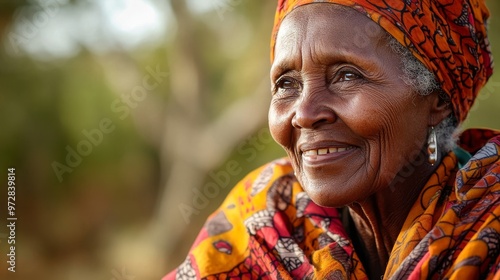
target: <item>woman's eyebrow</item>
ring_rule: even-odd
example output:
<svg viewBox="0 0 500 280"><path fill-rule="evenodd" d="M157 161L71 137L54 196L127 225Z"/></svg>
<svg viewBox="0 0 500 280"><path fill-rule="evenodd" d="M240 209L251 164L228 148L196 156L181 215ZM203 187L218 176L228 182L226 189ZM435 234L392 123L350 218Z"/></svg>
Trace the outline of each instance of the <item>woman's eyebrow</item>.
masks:
<svg viewBox="0 0 500 280"><path fill-rule="evenodd" d="M275 77L291 71L295 69L294 64L287 60L276 60L274 64L273 64L270 72L272 77Z"/></svg>

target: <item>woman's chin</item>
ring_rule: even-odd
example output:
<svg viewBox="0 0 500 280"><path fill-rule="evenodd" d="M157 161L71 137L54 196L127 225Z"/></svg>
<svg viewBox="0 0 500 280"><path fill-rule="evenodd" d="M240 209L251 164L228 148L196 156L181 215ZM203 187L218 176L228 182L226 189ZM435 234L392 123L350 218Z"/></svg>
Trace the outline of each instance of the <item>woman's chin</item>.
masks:
<svg viewBox="0 0 500 280"><path fill-rule="evenodd" d="M305 191L311 199L313 201L318 205L326 207L343 207L353 203L353 202L362 200L366 199L366 191L358 190L354 189L349 185L337 185L330 183L328 185L324 184L316 183L312 182L308 182L307 186L303 186ZM338 187L342 186L342 188Z"/></svg>

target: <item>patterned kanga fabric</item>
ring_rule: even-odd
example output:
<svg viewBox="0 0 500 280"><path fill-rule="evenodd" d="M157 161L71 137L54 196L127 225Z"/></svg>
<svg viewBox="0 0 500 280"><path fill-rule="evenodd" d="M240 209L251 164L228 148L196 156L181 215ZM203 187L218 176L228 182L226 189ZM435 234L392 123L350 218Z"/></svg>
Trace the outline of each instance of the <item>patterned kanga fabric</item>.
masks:
<svg viewBox="0 0 500 280"><path fill-rule="evenodd" d="M268 164L251 173L235 187L221 206L207 221L183 264L162 279L368 279L364 269L343 226L340 210L321 207L313 203L297 182L289 161L283 158ZM500 162L500 136L495 136L461 169L457 169L457 157L452 153L447 155L423 188L404 224L391 254L384 279L500 279Z"/></svg>
<svg viewBox="0 0 500 280"><path fill-rule="evenodd" d="M271 60L274 60L274 49L276 36L282 21L292 10L303 5L321 2L334 3L351 7L364 14L377 23L404 46L413 52L414 56L424 63L426 67L434 73L443 90L450 96L455 115L460 122L464 120L480 90L492 74L493 63L486 31L486 24L489 16L489 12L483 0L279 0L276 13L271 43ZM363 26L353 27L353 32L358 32L361 41L366 36L373 35Z"/></svg>

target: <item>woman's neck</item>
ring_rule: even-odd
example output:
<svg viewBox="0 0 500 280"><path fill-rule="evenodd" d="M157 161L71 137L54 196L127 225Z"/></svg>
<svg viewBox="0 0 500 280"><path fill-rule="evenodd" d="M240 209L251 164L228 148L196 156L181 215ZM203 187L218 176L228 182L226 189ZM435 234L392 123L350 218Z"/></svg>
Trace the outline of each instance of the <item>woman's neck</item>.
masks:
<svg viewBox="0 0 500 280"><path fill-rule="evenodd" d="M349 212L352 219L357 237L354 245L360 256L364 266L368 273L370 279L379 279L384 273L393 247L409 212L420 193L422 188L437 166L432 167L426 163L420 166L415 168L413 173L408 176L403 180L388 187L383 191L373 195L365 201L361 202L356 202L349 206ZM395 178L402 178L399 175Z"/></svg>

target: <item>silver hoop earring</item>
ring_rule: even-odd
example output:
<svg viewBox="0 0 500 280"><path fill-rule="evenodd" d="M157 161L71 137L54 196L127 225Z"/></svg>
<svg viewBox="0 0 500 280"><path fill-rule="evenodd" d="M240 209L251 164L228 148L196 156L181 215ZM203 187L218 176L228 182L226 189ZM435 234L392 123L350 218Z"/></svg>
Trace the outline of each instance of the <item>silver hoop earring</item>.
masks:
<svg viewBox="0 0 500 280"><path fill-rule="evenodd" d="M437 138L436 133L434 127L431 127L428 140L428 147L427 149L429 156L428 160L429 162L432 166L436 163L437 159L438 152L437 145Z"/></svg>

